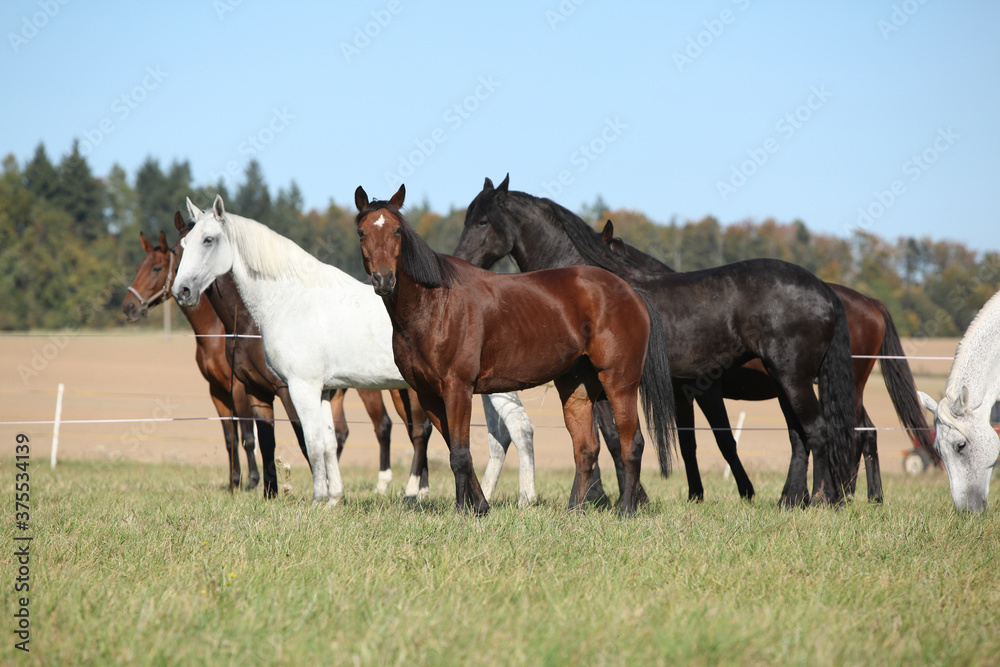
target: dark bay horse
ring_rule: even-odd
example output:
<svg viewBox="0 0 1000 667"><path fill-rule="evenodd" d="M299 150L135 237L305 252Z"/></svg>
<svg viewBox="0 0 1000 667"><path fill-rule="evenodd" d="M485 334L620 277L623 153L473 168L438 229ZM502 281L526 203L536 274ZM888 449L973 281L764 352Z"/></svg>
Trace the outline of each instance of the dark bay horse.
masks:
<svg viewBox="0 0 1000 667"><path fill-rule="evenodd" d="M198 337L198 344L206 346L206 357L217 374L224 374L244 390L259 435L265 483L265 495L270 497L276 494L277 477L274 461L274 422L273 403L276 396L282 400L301 450L304 446L303 434L285 384L279 381L267 366L257 327L245 307L231 278L223 275L205 292L209 298L190 308L181 307L186 316L195 311L199 316L189 320L196 334L229 334L230 337ZM165 235L161 232L160 247L149 247L145 260L139 266L134 287L139 283L143 292L159 295L158 300L147 302L150 308L166 299L183 250L180 242L191 228L177 211L174 222L180 236L174 248L167 248ZM426 456L426 446L432 427L413 397L393 391L391 395L396 409L405 423L415 450L425 452L422 458L415 456L416 471L412 471L407 493L414 496L425 494L428 487ZM372 421L380 450L380 469L376 491L385 493L391 478L390 444L392 421L386 410L379 391L357 390ZM338 455L343 450L349 431L343 408L345 390L335 392L331 399ZM127 297L125 308L136 310ZM254 467L251 450L247 457ZM145 306L136 317L145 313Z"/></svg>
<svg viewBox="0 0 1000 667"><path fill-rule="evenodd" d="M850 479L851 461L854 454L854 382L850 353L850 338L843 305L831 288L803 268L782 261L766 259L749 260L702 271L670 274L646 271L609 251L598 234L571 212L550 200L508 190L509 175L496 189L487 177L483 189L470 204L455 255L485 268L509 254L522 271L587 264L604 268L625 279L630 285L653 295L668 338L675 395L685 391L686 404L696 400L714 428L722 427L719 415L725 415L721 379L742 391L757 391L743 386L759 381L760 372L747 373L740 368L751 359L759 359L778 390L778 398L792 439L792 456L780 503L788 508L808 503L807 469L810 450L814 458L814 497L827 502L840 502ZM752 497L752 486L733 449L726 454L743 497ZM812 388L818 378L819 400Z"/></svg>
<svg viewBox="0 0 1000 667"><path fill-rule="evenodd" d="M472 394L521 390L553 380L563 405L565 423L573 441L577 476L570 498L571 508L583 502L599 449L593 425L593 402L601 395L610 403L622 448L624 479L620 512L624 515L635 514L643 440L639 427L637 403L641 390L650 436L654 439L662 474L670 473L669 442L673 419L673 401L665 342L654 308L617 276L590 266L508 275L494 274L457 259L435 253L408 224L400 211L406 192L402 186L389 201L371 201L360 185L355 192L356 220L365 268L393 323L392 346L395 363L448 444L456 485L456 505L483 514L489 511L468 453Z"/></svg>
<svg viewBox="0 0 1000 667"><path fill-rule="evenodd" d="M856 433L859 451L854 456L854 472L847 486L849 494L853 494L857 479L857 466L864 455L869 501L882 503L883 495L877 447L877 434L863 404L863 393L877 356L890 398L900 421L921 446L932 452L933 439L918 398L912 374L904 355L899 335L891 315L883 302L864 295L846 286L829 283L844 305L849 326L855 383L856 425L872 430L862 430ZM602 241L615 253L625 257L640 268L652 272L674 273L669 266L627 244L619 237L615 237L613 224L609 219L601 233ZM679 434L680 446L685 462L690 488L700 491L702 487L694 452L694 435ZM777 397L776 388L769 379L751 384L759 393L741 392L742 400L767 400ZM729 429L714 431L721 452L731 451L735 457L735 442ZM685 410L678 410L678 428L693 427L693 413L689 421ZM753 360L742 367L748 371L766 372L758 360ZM726 391L726 383L722 382L724 396L731 398Z"/></svg>
<svg viewBox="0 0 1000 667"><path fill-rule="evenodd" d="M242 419L251 417L250 404L243 383L236 379L226 355L226 339L220 336L226 332L210 304L206 301L193 308L180 308L195 332L207 336L196 338L196 362L203 376L208 381L211 398L221 420L230 471L230 490L240 488L242 474L236 441L241 440L246 453L248 470L247 491L257 487L260 477L254 454L255 442L250 422L231 420L234 416ZM123 311L129 323L137 321L151 310L170 298L169 287L178 262L177 256L167 244L165 234L160 232L158 246L154 246L140 231L140 240L146 255L136 268L136 276L123 302Z"/></svg>

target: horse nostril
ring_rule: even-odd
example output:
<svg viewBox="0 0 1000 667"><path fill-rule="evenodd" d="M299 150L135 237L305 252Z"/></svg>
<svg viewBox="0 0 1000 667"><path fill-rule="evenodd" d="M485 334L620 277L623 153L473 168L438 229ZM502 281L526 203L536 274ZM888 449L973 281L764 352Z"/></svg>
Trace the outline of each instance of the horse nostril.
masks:
<svg viewBox="0 0 1000 667"><path fill-rule="evenodd" d="M182 300L187 301L190 297L190 293L191 295L190 289L187 287L183 287L180 291L180 295L182 299Z"/></svg>

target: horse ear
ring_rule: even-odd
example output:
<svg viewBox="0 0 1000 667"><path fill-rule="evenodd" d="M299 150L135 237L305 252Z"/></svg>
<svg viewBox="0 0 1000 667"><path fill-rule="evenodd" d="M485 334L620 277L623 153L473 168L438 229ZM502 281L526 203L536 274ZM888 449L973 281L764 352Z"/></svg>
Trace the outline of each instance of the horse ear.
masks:
<svg viewBox="0 0 1000 667"><path fill-rule="evenodd" d="M918 395L920 399L921 404L927 409L936 415L938 408L938 402L936 401L927 394L921 391L917 391Z"/></svg>
<svg viewBox="0 0 1000 667"><path fill-rule="evenodd" d="M220 221L224 221L225 215L224 203L221 195L217 194L217 195L213 203L213 211L216 219Z"/></svg>
<svg viewBox="0 0 1000 667"><path fill-rule="evenodd" d="M483 192L488 192L494 190L494 186L493 183L489 177L486 177L483 188Z"/></svg>
<svg viewBox="0 0 1000 667"><path fill-rule="evenodd" d="M612 221L608 219L602 231L602 239L604 243L609 245L612 241L614 237L614 229Z"/></svg>
<svg viewBox="0 0 1000 667"><path fill-rule="evenodd" d="M193 204L190 198L186 198L186 204L190 217L195 220L199 218L202 214L201 210Z"/></svg>
<svg viewBox="0 0 1000 667"><path fill-rule="evenodd" d="M174 221L175 227L178 232L182 232L185 226L183 218L179 211L175 211Z"/></svg>
<svg viewBox="0 0 1000 667"><path fill-rule="evenodd" d="M402 209L405 197L405 185L402 183L400 187L397 191L392 197L389 202L393 206L397 209Z"/></svg>
<svg viewBox="0 0 1000 667"><path fill-rule="evenodd" d="M958 397L952 404L952 413L956 415L967 412L976 410L981 405L982 401L973 406L970 402L970 392L968 386L966 385L961 387Z"/></svg>
<svg viewBox="0 0 1000 667"><path fill-rule="evenodd" d="M363 187L359 185L355 192L355 204L359 212L368 206L369 202L369 198Z"/></svg>
<svg viewBox="0 0 1000 667"><path fill-rule="evenodd" d="M153 248L152 243L145 237L144 233L140 231L140 239L144 252L149 253Z"/></svg>
<svg viewBox="0 0 1000 667"><path fill-rule="evenodd" d="M159 235L159 243L160 247L163 252L168 252L169 250L165 233L162 230Z"/></svg>
<svg viewBox="0 0 1000 667"><path fill-rule="evenodd" d="M505 177L505 178L497 188L498 192L502 192L506 193L508 191L509 181L509 171Z"/></svg>

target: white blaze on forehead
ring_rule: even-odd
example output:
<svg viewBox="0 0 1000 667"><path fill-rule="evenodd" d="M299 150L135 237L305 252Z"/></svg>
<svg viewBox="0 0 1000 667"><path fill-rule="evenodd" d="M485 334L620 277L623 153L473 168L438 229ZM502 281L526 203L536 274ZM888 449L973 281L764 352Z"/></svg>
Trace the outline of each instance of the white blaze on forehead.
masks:
<svg viewBox="0 0 1000 667"><path fill-rule="evenodd" d="M380 217L372 224L377 227L381 227L385 222L384 216L380 214Z"/></svg>

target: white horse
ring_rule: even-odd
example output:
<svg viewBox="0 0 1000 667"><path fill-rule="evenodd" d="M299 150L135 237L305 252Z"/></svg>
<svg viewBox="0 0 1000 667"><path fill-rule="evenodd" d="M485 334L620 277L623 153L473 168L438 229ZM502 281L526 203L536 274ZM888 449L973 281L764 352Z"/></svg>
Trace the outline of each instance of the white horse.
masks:
<svg viewBox="0 0 1000 667"><path fill-rule="evenodd" d="M382 301L371 288L335 267L323 263L286 238L255 221L226 212L222 198L217 196L211 211L200 211L188 198L187 206L195 225L184 240L185 250L171 290L180 305L196 305L202 293L217 277L231 271L238 290L260 330L268 366L287 386L302 425L313 476L313 501L334 504L345 495L339 468L330 401L331 394L338 388L379 389L407 389L394 361L391 345L392 326ZM483 489L493 491L508 446L512 439L518 450L520 462L519 505L535 502L532 428L516 393L483 397L490 427L490 463ZM418 496L420 480L412 475L406 487L406 496ZM502 421L506 428L495 428Z"/></svg>
<svg viewBox="0 0 1000 667"><path fill-rule="evenodd" d="M924 406L935 414L936 439L934 445L947 471L953 501L957 510L980 511L987 507L991 475L1000 454L1000 438L989 423L990 410L1000 394L1000 293L996 293L983 307L973 320L959 344L946 385L944 397L938 403L924 392L918 392Z"/></svg>

